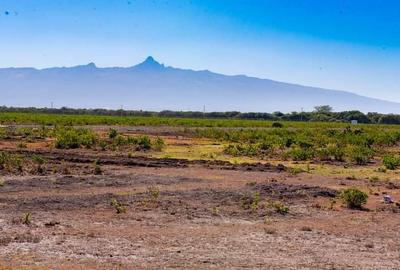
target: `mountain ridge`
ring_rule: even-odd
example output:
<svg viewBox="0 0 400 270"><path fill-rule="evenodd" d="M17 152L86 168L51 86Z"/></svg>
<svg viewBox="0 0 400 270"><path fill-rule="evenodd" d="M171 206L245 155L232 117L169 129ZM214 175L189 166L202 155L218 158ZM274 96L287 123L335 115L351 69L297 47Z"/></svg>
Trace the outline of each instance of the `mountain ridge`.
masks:
<svg viewBox="0 0 400 270"><path fill-rule="evenodd" d="M40 69L30 68L0 68L0 83L4 96L2 105L40 106L47 105L52 102L61 106L93 108L97 107L114 108L123 105L132 109L157 110L200 110L204 105L210 110L221 111L236 110L244 112L249 111L255 111L266 112L279 111L287 112L292 111L309 110L318 105L329 104L337 110L359 110L365 112L374 111L386 113L400 113L400 103L366 97L343 90L327 89L241 75L226 75L204 70L198 71L165 66L150 56L145 61L130 67L97 67L95 63L70 67L56 67Z"/></svg>

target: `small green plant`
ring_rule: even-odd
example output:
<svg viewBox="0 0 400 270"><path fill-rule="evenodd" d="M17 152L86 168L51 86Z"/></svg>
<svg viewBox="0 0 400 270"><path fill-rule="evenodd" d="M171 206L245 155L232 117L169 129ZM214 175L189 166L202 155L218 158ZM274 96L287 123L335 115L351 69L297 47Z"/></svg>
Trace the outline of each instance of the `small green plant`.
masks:
<svg viewBox="0 0 400 270"><path fill-rule="evenodd" d="M126 206L117 200L118 199L113 198L111 201L111 206L113 206L116 211L117 214L121 214L126 212Z"/></svg>
<svg viewBox="0 0 400 270"><path fill-rule="evenodd" d="M148 186L147 192L152 200L155 201L157 201L159 199L160 193L160 189L156 186L150 186L149 188Z"/></svg>
<svg viewBox="0 0 400 270"><path fill-rule="evenodd" d="M95 175L99 175L103 174L103 171L101 167L101 163L99 159L96 159L93 163L93 172Z"/></svg>
<svg viewBox="0 0 400 270"><path fill-rule="evenodd" d="M104 140L100 140L98 144L102 151L105 151L107 149L108 143L107 141L103 139Z"/></svg>
<svg viewBox="0 0 400 270"><path fill-rule="evenodd" d="M99 164L95 162L94 164L94 168L93 170L95 175L100 175L104 172L103 171L100 164Z"/></svg>
<svg viewBox="0 0 400 270"><path fill-rule="evenodd" d="M36 172L40 174L42 174L44 171L43 164L45 163L45 159L42 157L35 155L33 157L32 155L32 160L35 164L36 162Z"/></svg>
<svg viewBox="0 0 400 270"><path fill-rule="evenodd" d="M348 208L353 209L361 209L363 205L367 203L368 195L365 193L355 188L348 188L350 189L343 190L340 195L341 199L345 202Z"/></svg>
<svg viewBox="0 0 400 270"><path fill-rule="evenodd" d="M257 192L253 194L252 195L248 194L243 195L241 199L241 207L246 210L251 209L252 211L256 211L258 209L261 198L259 193Z"/></svg>
<svg viewBox="0 0 400 270"><path fill-rule="evenodd" d="M110 139L113 139L117 137L118 135L118 131L116 129L112 128L109 130L109 131L108 135Z"/></svg>
<svg viewBox="0 0 400 270"><path fill-rule="evenodd" d="M276 212L283 215L289 213L289 207L281 202L277 201L279 202L274 202L272 205L275 209Z"/></svg>

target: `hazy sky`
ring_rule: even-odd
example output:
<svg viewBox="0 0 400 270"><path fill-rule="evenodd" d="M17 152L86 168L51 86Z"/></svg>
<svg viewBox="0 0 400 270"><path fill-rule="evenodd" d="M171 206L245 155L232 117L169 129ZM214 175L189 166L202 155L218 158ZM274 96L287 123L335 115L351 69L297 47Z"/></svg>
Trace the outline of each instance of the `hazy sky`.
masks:
<svg viewBox="0 0 400 270"><path fill-rule="evenodd" d="M70 66L94 62L99 66L131 66L151 55L161 62L171 66L194 69L206 69L227 74L241 74L314 86L352 91L364 95L400 102L400 1L395 0L203 0L0 0L0 67L31 67Z"/></svg>

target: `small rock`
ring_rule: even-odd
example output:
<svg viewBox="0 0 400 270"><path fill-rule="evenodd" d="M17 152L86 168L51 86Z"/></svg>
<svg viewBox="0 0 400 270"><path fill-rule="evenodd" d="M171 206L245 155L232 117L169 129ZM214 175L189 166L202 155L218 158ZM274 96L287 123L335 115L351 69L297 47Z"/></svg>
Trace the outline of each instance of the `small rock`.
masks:
<svg viewBox="0 0 400 270"><path fill-rule="evenodd" d="M383 200L385 203L389 204L394 203L394 202L391 196L389 195L384 195Z"/></svg>

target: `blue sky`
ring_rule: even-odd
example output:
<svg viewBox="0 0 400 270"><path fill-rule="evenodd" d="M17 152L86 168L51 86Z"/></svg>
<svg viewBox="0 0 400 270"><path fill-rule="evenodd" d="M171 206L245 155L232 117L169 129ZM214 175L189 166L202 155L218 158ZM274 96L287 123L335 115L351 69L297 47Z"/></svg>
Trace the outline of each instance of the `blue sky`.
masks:
<svg viewBox="0 0 400 270"><path fill-rule="evenodd" d="M0 0L0 67L12 67L30 66L40 68L54 66L70 66L92 62L100 66L131 66L143 60L146 56L151 55L161 62L171 66L195 69L206 69L227 74L241 74L333 89L349 90L359 94L400 102L400 1L394 0L197 0Z"/></svg>

